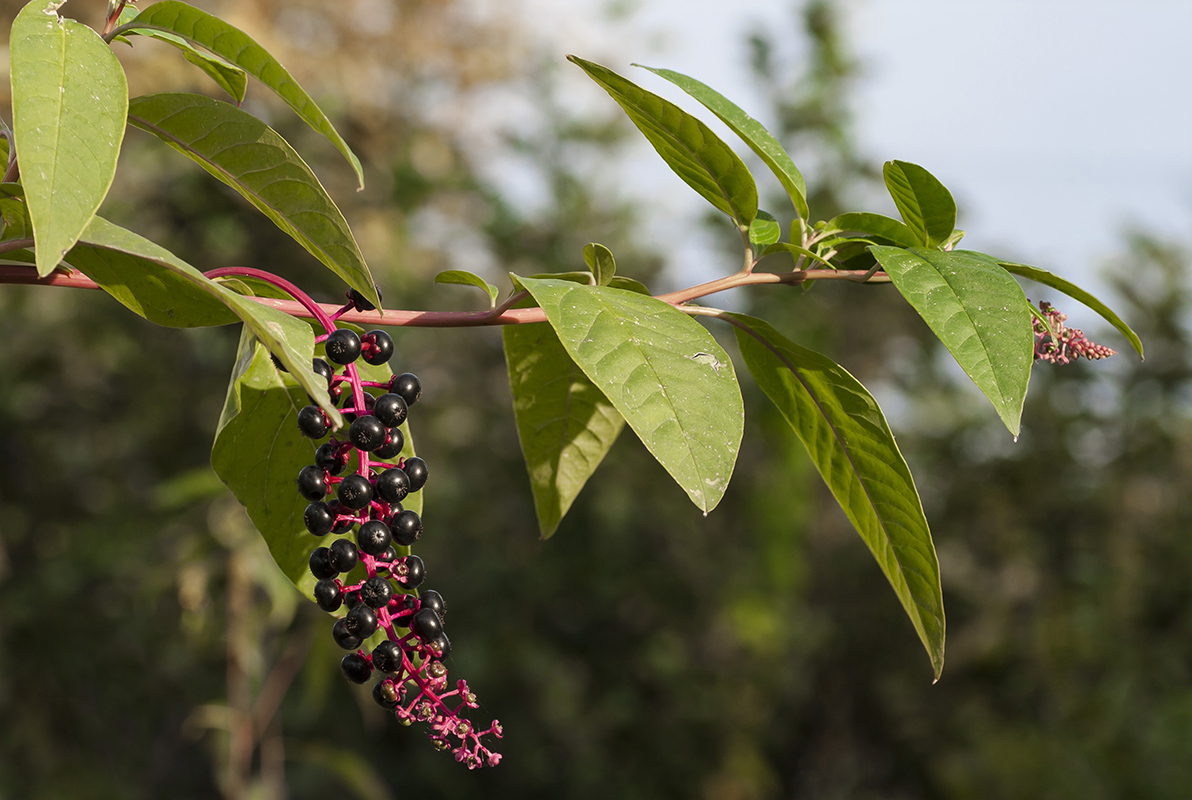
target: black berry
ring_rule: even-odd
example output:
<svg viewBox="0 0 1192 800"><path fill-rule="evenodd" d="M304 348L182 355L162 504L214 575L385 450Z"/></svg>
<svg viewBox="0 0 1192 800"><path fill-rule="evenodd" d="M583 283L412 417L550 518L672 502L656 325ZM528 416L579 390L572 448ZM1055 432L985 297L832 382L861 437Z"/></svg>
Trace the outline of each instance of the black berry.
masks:
<svg viewBox="0 0 1192 800"><path fill-rule="evenodd" d="M369 505L373 497L373 489L368 480L360 475L355 474L345 477L338 485L337 496L340 502L344 507L355 510L362 509Z"/></svg>
<svg viewBox="0 0 1192 800"><path fill-rule="evenodd" d="M308 405L298 413L297 422L300 431L306 436L312 439L320 439L327 435L329 428L329 424L323 412L318 406Z"/></svg>
<svg viewBox="0 0 1192 800"><path fill-rule="evenodd" d="M358 590L350 592L344 593L344 603L349 610L356 608L361 602L360 594Z"/></svg>
<svg viewBox="0 0 1192 800"><path fill-rule="evenodd" d="M403 468L407 475L410 481L410 491L414 492L418 491L426 484L428 476L428 469L425 461L418 457L414 457L405 460Z"/></svg>
<svg viewBox="0 0 1192 800"><path fill-rule="evenodd" d="M393 588L389 581L381 576L375 576L365 582L359 591L364 604L372 608L377 609L387 605L393 594Z"/></svg>
<svg viewBox="0 0 1192 800"><path fill-rule="evenodd" d="M354 635L348 630L347 625L346 618L341 618L334 623L332 630L333 639L337 645L344 649L351 650L357 649L360 645L362 640Z"/></svg>
<svg viewBox="0 0 1192 800"><path fill-rule="evenodd" d="M361 341L357 334L349 329L337 329L330 334L324 343L325 350L329 360L337 364L345 365L355 362L361 354Z"/></svg>
<svg viewBox="0 0 1192 800"><path fill-rule="evenodd" d="M388 427L392 428L398 426L404 422L408 414L408 407L404 399L401 395L390 392L378 397L374 406L374 414Z"/></svg>
<svg viewBox="0 0 1192 800"><path fill-rule="evenodd" d="M402 624L408 628L410 619L419 606L419 600L414 594L404 594L399 602L399 611L410 612L404 615L405 619Z"/></svg>
<svg viewBox="0 0 1192 800"><path fill-rule="evenodd" d="M424 608L415 613L409 627L416 635L425 642L430 642L443 633L443 627L441 619L432 609Z"/></svg>
<svg viewBox="0 0 1192 800"><path fill-rule="evenodd" d="M318 606L325 611L334 612L342 606L342 591L334 579L325 579L319 581L314 588L314 598Z"/></svg>
<svg viewBox="0 0 1192 800"><path fill-rule="evenodd" d="M372 415L366 415L358 418L351 423L349 430L349 438L353 445L362 451L371 452L383 446L386 442L388 433L385 427L378 418Z"/></svg>
<svg viewBox="0 0 1192 800"><path fill-rule="evenodd" d="M320 502L314 502L308 505L304 513L304 524L308 531L317 536L323 536L331 532L336 522L336 515L326 503Z"/></svg>
<svg viewBox="0 0 1192 800"><path fill-rule="evenodd" d="M351 653L344 656L340 664L342 673L351 683L362 684L368 681L373 671L373 666L366 658L357 653Z"/></svg>
<svg viewBox="0 0 1192 800"><path fill-rule="evenodd" d="M410 480L402 469L393 468L385 471L377 478L375 488L377 494L386 502L391 504L400 503L409 493Z"/></svg>
<svg viewBox="0 0 1192 800"><path fill-rule="evenodd" d="M399 395L406 401L407 406L411 406L417 402L421 394L421 385L417 377L410 373L403 373L402 375L396 376L390 381L390 390Z"/></svg>
<svg viewBox="0 0 1192 800"><path fill-rule="evenodd" d="M433 658L440 661L445 660L449 657L451 650L451 644L449 639L445 633L441 633L428 643L432 652Z"/></svg>
<svg viewBox="0 0 1192 800"><path fill-rule="evenodd" d="M330 442L322 445L315 452L315 465L332 475L339 475L347 465L348 459L346 452L340 455L338 445Z"/></svg>
<svg viewBox="0 0 1192 800"><path fill-rule="evenodd" d="M393 427L388 430L386 440L384 444L374 452L375 456L382 459L391 459L399 456L404 446L404 435L399 427Z"/></svg>
<svg viewBox="0 0 1192 800"><path fill-rule="evenodd" d="M329 548L330 552L329 556L330 564L339 573L349 572L356 566L358 559L357 547L349 539L339 539L332 543Z"/></svg>
<svg viewBox="0 0 1192 800"><path fill-rule="evenodd" d="M300 472L297 481L299 492L302 496L311 501L320 501L325 496L327 487L325 470L317 466L311 465L303 468Z"/></svg>
<svg viewBox="0 0 1192 800"><path fill-rule="evenodd" d="M422 608L429 608L433 610L437 613L441 620L445 619L445 603L440 593L433 590L425 590L421 592L419 597Z"/></svg>
<svg viewBox="0 0 1192 800"><path fill-rule="evenodd" d="M356 309L363 311L368 311L375 310L376 306L355 289L350 289L347 293L348 300L354 305ZM379 286L374 285L379 299L383 299Z"/></svg>
<svg viewBox="0 0 1192 800"><path fill-rule="evenodd" d="M425 568L424 563L418 556L410 555L405 558L404 563L406 570L406 575L401 580L404 586L411 589L417 588L425 580Z"/></svg>
<svg viewBox="0 0 1192 800"><path fill-rule="evenodd" d="M384 522L377 520L372 520L361 525L357 532L357 543L360 551L372 556L378 556L385 552L392 542L392 535L390 529Z"/></svg>
<svg viewBox="0 0 1192 800"><path fill-rule="evenodd" d="M372 663L375 668L383 672L396 672L400 670L403 664L401 647L394 641L386 639L375 648L372 653Z"/></svg>
<svg viewBox="0 0 1192 800"><path fill-rule="evenodd" d="M332 534L341 534L350 530L355 523L353 517L346 517L337 520L332 530ZM341 509L340 503L336 500L329 504L333 512L338 513Z"/></svg>
<svg viewBox="0 0 1192 800"><path fill-rule="evenodd" d="M390 544L381 554L375 557L380 561L387 562L392 562L398 558L397 550Z"/></svg>
<svg viewBox="0 0 1192 800"><path fill-rule="evenodd" d="M398 696L396 686L390 681L380 681L374 686L372 694L375 702L383 708L391 710L397 707L398 703Z"/></svg>
<svg viewBox="0 0 1192 800"><path fill-rule="evenodd" d="M422 529L422 524L418 515L411 510L404 510L394 516L391 525L393 539L399 546L410 546L421 537Z"/></svg>
<svg viewBox="0 0 1192 800"><path fill-rule="evenodd" d="M332 578L337 574L335 570L331 565L329 558L329 549L325 547L319 547L312 552L308 562L310 570L314 577L320 580Z"/></svg>
<svg viewBox="0 0 1192 800"><path fill-rule="evenodd" d="M378 620L375 610L366 605L359 605L349 611L348 615L345 617L347 629L349 633L361 639L366 639L374 633L378 626Z"/></svg>
<svg viewBox="0 0 1192 800"><path fill-rule="evenodd" d="M371 365L378 366L389 361L393 354L394 348L393 340L386 332L379 330L372 330L365 335L365 340L373 345L363 357L365 361Z"/></svg>

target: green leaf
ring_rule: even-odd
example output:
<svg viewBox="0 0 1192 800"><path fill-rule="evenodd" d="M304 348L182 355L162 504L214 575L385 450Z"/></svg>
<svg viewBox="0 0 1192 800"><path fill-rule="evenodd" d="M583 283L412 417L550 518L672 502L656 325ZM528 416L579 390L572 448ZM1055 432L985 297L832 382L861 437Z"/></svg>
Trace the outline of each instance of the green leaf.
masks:
<svg viewBox="0 0 1192 800"><path fill-rule="evenodd" d="M597 285L606 286L614 279L616 269L615 260L612 253L606 246L596 243L589 243L583 247L583 258L593 275Z"/></svg>
<svg viewBox="0 0 1192 800"><path fill-rule="evenodd" d="M241 69L221 58L197 49L184 39L175 35L151 29L146 29L139 31L129 30L129 34L137 34L170 44L182 52L185 59L201 69L239 104L245 99L247 88L247 74ZM125 25L135 19L139 12L134 6L128 4L121 13L117 23L117 27ZM115 38L132 46L132 42L122 35Z"/></svg>
<svg viewBox="0 0 1192 800"><path fill-rule="evenodd" d="M918 240L914 243L934 247L946 241L953 232L956 220L956 207L952 195L938 180L922 167L908 162L891 161L884 164L883 171L886 185L903 219Z"/></svg>
<svg viewBox="0 0 1192 800"><path fill-rule="evenodd" d="M815 252L806 248L786 242L775 242L765 247L762 253L762 259L776 253L789 253L797 259L800 255L831 268L836 268L831 263Z"/></svg>
<svg viewBox="0 0 1192 800"><path fill-rule="evenodd" d="M274 561L305 596L310 597L315 581L308 568L309 555L316 547L329 545L329 540L315 538L305 528L302 517L308 502L297 492L295 481L300 469L312 463L317 443L299 433L296 413L309 402L305 391L290 374L275 369L268 352L247 328L242 332L239 351L210 459L215 472L241 503L268 546ZM403 506L421 512L421 494L410 494ZM402 426L407 441L402 457L411 457L414 452L407 426ZM305 328L313 349L313 334L304 323Z"/></svg>
<svg viewBox="0 0 1192 800"><path fill-rule="evenodd" d="M861 212L850 212L838 216L828 222L828 226L846 231L856 231L874 235L888 240L894 244L905 247L913 247L923 243L920 237L902 222L880 214Z"/></svg>
<svg viewBox="0 0 1192 800"><path fill-rule="evenodd" d="M435 283L474 286L479 288L490 297L490 308L495 307L497 298L499 294L499 289L473 273L461 270L447 270L436 274Z"/></svg>
<svg viewBox="0 0 1192 800"><path fill-rule="evenodd" d="M729 316L748 329L735 328L742 358L761 389L777 407L806 448L817 470L887 576L927 651L938 681L944 662L945 622L939 566L930 531L913 478L876 400L851 374L827 357L791 342L763 320L734 314Z"/></svg>
<svg viewBox="0 0 1192 800"><path fill-rule="evenodd" d="M1031 316L1024 305L1025 295L1017 282L991 257L971 251L944 252L919 248L872 247L872 252L899 291L922 317L968 375L989 399L1012 434L1018 436L1022 409L1033 360L1034 340Z"/></svg>
<svg viewBox="0 0 1192 800"><path fill-rule="evenodd" d="M757 215L750 225L749 230L749 239L754 245L765 246L778 242L781 237L781 226L773 216L766 212L759 210Z"/></svg>
<svg viewBox="0 0 1192 800"><path fill-rule="evenodd" d="M164 93L135 98L129 106L128 122L155 135L239 193L349 285L379 307L380 303L374 280L343 215L297 152L278 134L255 117L227 103L190 93Z"/></svg>
<svg viewBox="0 0 1192 800"><path fill-rule="evenodd" d="M649 296L651 292L647 286L640 282L634 279L620 276L614 276L608 285L612 288L621 289Z"/></svg>
<svg viewBox="0 0 1192 800"><path fill-rule="evenodd" d="M239 318L278 358L306 391L329 415L337 427L343 424L342 417L330 401L325 380L312 371L313 335L309 326L301 320L248 299L210 279L159 245L96 216L84 232L80 242L68 255L69 261L130 310L156 323L172 327L187 327L226 324Z"/></svg>
<svg viewBox="0 0 1192 800"><path fill-rule="evenodd" d="M620 413L656 459L706 514L717 505L726 489L736 461L742 435L744 412L738 382L727 354L702 326L670 305L636 293L607 287L585 287L558 280L521 278L522 283L542 309L570 357Z"/></svg>
<svg viewBox="0 0 1192 800"><path fill-rule="evenodd" d="M638 65L670 81L701 103L715 114L758 155L778 179L790 198L794 207L801 218L807 219L809 215L804 178L786 151L774 136L759 123L727 98L694 78L670 70Z"/></svg>
<svg viewBox="0 0 1192 800"><path fill-rule="evenodd" d="M551 536L590 476L600 464L624 426L624 419L604 395L573 361L551 327L545 323L503 326L503 339L518 434L529 475L542 539Z"/></svg>
<svg viewBox="0 0 1192 800"><path fill-rule="evenodd" d="M38 276L47 276L61 261L94 216L112 184L125 127L128 93L124 70L107 44L91 28L56 14L60 1L33 0L20 11L13 24L10 38L12 95L15 139L34 237Z"/></svg>
<svg viewBox="0 0 1192 800"><path fill-rule="evenodd" d="M569 60L576 64L612 96L676 174L715 207L732 217L742 229L746 229L757 213L757 190L752 176L743 162L715 133L699 120L668 101L649 92L603 66L569 55Z"/></svg>
<svg viewBox="0 0 1192 800"><path fill-rule="evenodd" d="M244 32L210 14L177 0L163 0L141 11L126 28L140 30L149 29L175 34L212 52L256 78L282 98L310 126L327 137L351 164L357 176L359 187L363 188L363 171L358 159L319 107L275 58Z"/></svg>
<svg viewBox="0 0 1192 800"><path fill-rule="evenodd" d="M1143 359L1143 346L1139 337L1120 317L1101 301L1090 293L1071 282L1046 270L1026 265L1010 262L998 261L999 265L1010 272L1053 288L1082 303L1101 316L1123 334Z"/></svg>

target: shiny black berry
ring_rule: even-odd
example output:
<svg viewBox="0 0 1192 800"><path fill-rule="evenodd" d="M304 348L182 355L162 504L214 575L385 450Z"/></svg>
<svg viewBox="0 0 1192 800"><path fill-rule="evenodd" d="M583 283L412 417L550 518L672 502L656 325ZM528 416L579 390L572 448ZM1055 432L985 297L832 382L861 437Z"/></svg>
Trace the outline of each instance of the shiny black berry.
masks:
<svg viewBox="0 0 1192 800"><path fill-rule="evenodd" d="M402 469L393 468L385 471L377 478L375 487L377 495L390 504L400 503L409 493L410 480Z"/></svg>
<svg viewBox="0 0 1192 800"><path fill-rule="evenodd" d="M341 534L350 530L356 521L351 517L345 517L337 520L332 530L332 534ZM329 504L333 512L338 513L343 510L337 499Z"/></svg>
<svg viewBox="0 0 1192 800"><path fill-rule="evenodd" d="M308 405L298 413L297 422L300 431L306 436L312 439L320 439L327 435L329 428L329 424L323 412L318 406Z"/></svg>
<svg viewBox="0 0 1192 800"><path fill-rule="evenodd" d="M451 648L451 644L449 639L445 633L441 633L428 643L433 658L440 661L445 660L450 656Z"/></svg>
<svg viewBox="0 0 1192 800"><path fill-rule="evenodd" d="M334 476L339 475L348 464L348 456L346 452L340 454L338 445L329 442L320 446L315 452L315 465Z"/></svg>
<svg viewBox="0 0 1192 800"><path fill-rule="evenodd" d="M408 628L411 616L419 607L419 598L412 594L406 594L401 597L398 607L398 613L409 612L408 614L403 614L404 620L401 624Z"/></svg>
<svg viewBox="0 0 1192 800"><path fill-rule="evenodd" d="M425 578L425 568L424 563L418 556L410 555L405 558L404 562L407 572L404 578L399 579L406 588L414 589L421 585Z"/></svg>
<svg viewBox="0 0 1192 800"><path fill-rule="evenodd" d="M430 642L443 633L443 625L441 619L432 609L424 608L415 613L409 627L416 635L425 642Z"/></svg>
<svg viewBox="0 0 1192 800"><path fill-rule="evenodd" d="M337 364L345 365L355 362L361 354L361 342L359 336L353 331L349 329L338 329L330 334L324 343L325 350L329 360Z"/></svg>
<svg viewBox="0 0 1192 800"><path fill-rule="evenodd" d="M403 468L407 475L410 481L410 491L414 492L418 491L426 484L428 476L428 469L425 461L418 457L414 457L405 460Z"/></svg>
<svg viewBox="0 0 1192 800"><path fill-rule="evenodd" d="M380 396L375 402L373 413L387 427L391 428L401 425L405 420L408 414L408 407L404 399L401 395L390 392Z"/></svg>
<svg viewBox="0 0 1192 800"><path fill-rule="evenodd" d="M317 536L323 536L331 532L336 522L335 514L325 502L314 502L308 505L304 513L304 524L308 531Z"/></svg>
<svg viewBox="0 0 1192 800"><path fill-rule="evenodd" d="M374 686L372 694L375 702L383 708L390 710L395 709L398 704L398 696L396 686L390 681L380 681Z"/></svg>
<svg viewBox="0 0 1192 800"><path fill-rule="evenodd" d="M402 648L394 641L386 639L375 648L372 653L372 664L378 670L389 673L398 671L403 667Z"/></svg>
<svg viewBox="0 0 1192 800"><path fill-rule="evenodd" d="M360 551L372 556L378 556L385 552L392 542L392 535L390 529L384 522L377 520L372 520L361 525L357 532L357 543Z"/></svg>
<svg viewBox="0 0 1192 800"><path fill-rule="evenodd" d="M378 620L375 610L366 605L359 605L349 611L345 618L348 632L361 639L366 639L374 633L378 626Z"/></svg>
<svg viewBox="0 0 1192 800"><path fill-rule="evenodd" d="M420 593L419 597L422 608L429 608L433 610L437 613L441 620L445 620L445 603L440 593L433 590L425 590Z"/></svg>
<svg viewBox="0 0 1192 800"><path fill-rule="evenodd" d="M355 590L357 591L345 592L343 596L344 604L350 610L356 608L362 602L360 596L359 590Z"/></svg>
<svg viewBox="0 0 1192 800"><path fill-rule="evenodd" d="M361 598L365 605L377 609L387 605L393 594L392 584L385 578L381 576L375 576L364 582L360 590Z"/></svg>
<svg viewBox="0 0 1192 800"><path fill-rule="evenodd" d="M376 306L355 289L350 289L347 293L348 298L358 310L365 311L375 310ZM379 299L383 299L380 287L374 284Z"/></svg>
<svg viewBox="0 0 1192 800"><path fill-rule="evenodd" d="M343 600L341 589L334 579L326 579L318 581L314 588L314 598L318 606L325 611L334 612L340 608Z"/></svg>
<svg viewBox="0 0 1192 800"><path fill-rule="evenodd" d="M328 390L331 387L334 375L334 370L324 359L314 358L312 364L312 368L315 373L323 377L327 381Z"/></svg>
<svg viewBox="0 0 1192 800"><path fill-rule="evenodd" d="M344 507L355 510L367 507L373 498L373 489L368 480L359 474L354 474L346 477L338 484L337 495L340 502Z"/></svg>
<svg viewBox="0 0 1192 800"><path fill-rule="evenodd" d="M422 524L418 515L411 510L404 510L394 516L391 525L393 539L399 546L410 546L421 537L422 529Z"/></svg>
<svg viewBox="0 0 1192 800"><path fill-rule="evenodd" d="M410 373L403 373L402 375L396 376L390 382L390 391L400 395L406 402L407 406L412 406L417 402L421 394L421 385L417 377Z"/></svg>
<svg viewBox="0 0 1192 800"><path fill-rule="evenodd" d="M308 562L311 573L315 578L320 580L332 578L337 574L330 562L329 556L330 550L325 547L319 547L312 552Z"/></svg>
<svg viewBox="0 0 1192 800"><path fill-rule="evenodd" d="M380 555L375 557L380 561L385 562L391 562L397 559L398 555L396 549L391 545L384 550Z"/></svg>
<svg viewBox="0 0 1192 800"><path fill-rule="evenodd" d="M381 447L386 443L388 431L378 418L372 415L365 415L358 418L350 424L348 436L353 445L362 451L371 452Z"/></svg>
<svg viewBox="0 0 1192 800"><path fill-rule="evenodd" d="M399 456L404 446L404 435L399 427L393 427L388 430L385 443L373 453L377 458L384 459L392 459Z"/></svg>
<svg viewBox="0 0 1192 800"><path fill-rule="evenodd" d="M373 345L363 357L365 361L371 365L378 366L387 363L393 355L394 345L392 338L386 332L379 330L368 331L365 337L365 341L370 341Z"/></svg>
<svg viewBox="0 0 1192 800"><path fill-rule="evenodd" d="M329 558L330 564L339 573L349 572L356 566L358 559L357 547L349 539L338 539L329 546L330 553Z"/></svg>
<svg viewBox="0 0 1192 800"><path fill-rule="evenodd" d="M346 618L341 618L334 623L332 630L333 639L337 645L344 649L351 650L357 649L360 645L362 640L354 635L348 630Z"/></svg>
<svg viewBox="0 0 1192 800"><path fill-rule="evenodd" d="M311 501L321 501L326 493L327 487L325 470L317 466L311 465L303 468L300 472L297 481L299 492L303 497Z"/></svg>
<svg viewBox="0 0 1192 800"><path fill-rule="evenodd" d="M342 673L351 683L362 684L368 681L373 671L373 667L369 660L357 653L351 653L344 656L340 664Z"/></svg>

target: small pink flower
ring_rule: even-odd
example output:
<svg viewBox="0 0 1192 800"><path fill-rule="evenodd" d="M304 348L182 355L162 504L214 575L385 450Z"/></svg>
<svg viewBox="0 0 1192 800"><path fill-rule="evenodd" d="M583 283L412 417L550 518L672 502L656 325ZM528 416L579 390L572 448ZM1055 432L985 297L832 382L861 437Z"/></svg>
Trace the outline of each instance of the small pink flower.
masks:
<svg viewBox="0 0 1192 800"><path fill-rule="evenodd" d="M1045 360L1055 364L1067 364L1081 356L1090 360L1100 360L1116 354L1116 350L1094 343L1086 338L1082 330L1075 328L1068 328L1064 324L1068 317L1054 308L1047 301L1041 301L1038 306L1052 328L1050 333L1038 318L1033 320L1035 339L1034 355L1036 360Z"/></svg>

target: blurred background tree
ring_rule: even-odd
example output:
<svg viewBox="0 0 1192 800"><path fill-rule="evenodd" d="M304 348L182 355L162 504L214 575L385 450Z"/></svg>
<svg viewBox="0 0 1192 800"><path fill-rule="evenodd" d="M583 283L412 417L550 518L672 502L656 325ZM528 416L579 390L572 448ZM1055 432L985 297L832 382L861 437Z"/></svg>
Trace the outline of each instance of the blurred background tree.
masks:
<svg viewBox="0 0 1192 800"><path fill-rule="evenodd" d="M10 286L0 293L0 334L8 349L0 395L0 720L0 798L410 797L837 798L1187 797L1192 786L1192 634L1188 481L1192 478L1187 317L1192 308L1185 251L1139 233L1114 260L1125 315L1147 342L1148 361L1037 368L1020 441L1014 445L910 309L887 289L852 286L761 292L739 299L809 346L830 352L880 396L918 481L939 548L950 626L948 667L937 685L892 593L779 416L746 380L747 435L734 481L718 511L704 520L630 435L623 436L551 541L540 542L509 405L499 332L400 330L394 367L419 374L427 391L413 418L415 440L431 467L422 558L449 606L454 666L507 728L500 767L467 773L340 678L325 616L291 590L206 462L237 335L233 329L165 331L132 316L102 294ZM313 0L200 3L260 38L329 106L369 169L367 190L357 195L336 155L253 92L249 102L299 147L345 209L392 307L459 308L480 299L431 281L440 269L467 267L489 277L575 269L584 242L604 241L634 278L659 281L663 244L641 235L646 211L593 191L593 174L620 152L629 127L614 114L575 116L552 91L556 70L510 22L454 0L361 0L333 8ZM302 252L224 188L149 138L132 131L107 213L208 269L236 262L280 272L331 301L342 292ZM816 152L811 206L827 218L875 174L851 147L846 100L855 69L832 2L802 3L789 31L767 30L752 38L753 63L794 152ZM540 125L501 141L548 189L547 211L527 211L482 177L464 136L478 96L529 86ZM134 92L211 87L153 42L137 41ZM808 62L794 75L775 67L775 41L798 34L808 42ZM6 24L22 3L3 0ZM1091 317L1064 307L1085 328Z"/></svg>

